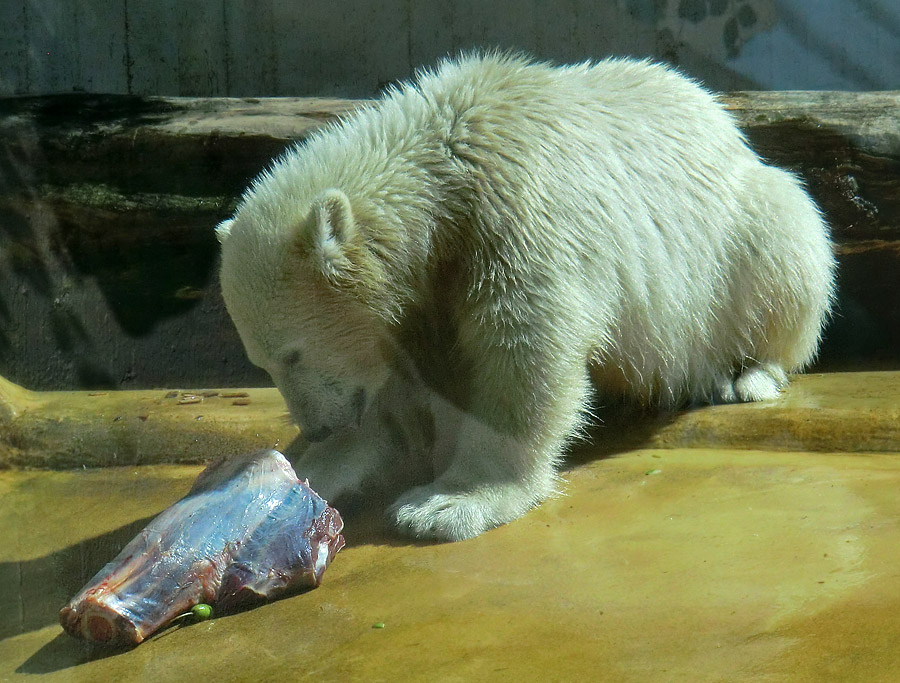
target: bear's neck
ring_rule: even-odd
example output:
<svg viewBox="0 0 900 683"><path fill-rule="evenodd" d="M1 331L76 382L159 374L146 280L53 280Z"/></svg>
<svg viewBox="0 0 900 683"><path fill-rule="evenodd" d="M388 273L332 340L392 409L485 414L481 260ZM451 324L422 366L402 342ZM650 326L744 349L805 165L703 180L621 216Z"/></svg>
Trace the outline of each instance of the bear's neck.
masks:
<svg viewBox="0 0 900 683"><path fill-rule="evenodd" d="M432 289L437 265L443 260L453 239L454 228L461 211L459 171L441 133L441 125L422 97L413 91L399 92L373 109L364 110L332 133L340 136L353 132L351 139L341 140L342 146L349 153L341 160L349 166L338 171L343 183L336 185L349 196L357 224L370 247L384 266L384 277L381 281L383 301L379 303L386 317L397 320L427 292Z"/></svg>

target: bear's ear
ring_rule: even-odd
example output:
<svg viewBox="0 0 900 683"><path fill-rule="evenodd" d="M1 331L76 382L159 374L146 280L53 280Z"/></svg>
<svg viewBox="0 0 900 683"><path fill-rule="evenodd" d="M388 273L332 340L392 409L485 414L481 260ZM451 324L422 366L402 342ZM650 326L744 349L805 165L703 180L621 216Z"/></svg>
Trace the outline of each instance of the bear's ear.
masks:
<svg viewBox="0 0 900 683"><path fill-rule="evenodd" d="M358 265L355 261L357 229L349 199L345 193L336 189L329 189L314 200L311 211L312 224L311 247L319 266L325 276L335 283L346 282Z"/></svg>
<svg viewBox="0 0 900 683"><path fill-rule="evenodd" d="M233 219L227 219L218 224L215 230L217 239L220 244L223 244L230 234L233 223Z"/></svg>

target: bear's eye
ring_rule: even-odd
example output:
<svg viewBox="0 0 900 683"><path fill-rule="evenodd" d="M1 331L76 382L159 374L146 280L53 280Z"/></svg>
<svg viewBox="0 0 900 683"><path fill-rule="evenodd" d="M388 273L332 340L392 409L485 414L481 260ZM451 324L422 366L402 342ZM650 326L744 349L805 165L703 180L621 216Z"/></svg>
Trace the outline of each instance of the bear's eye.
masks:
<svg viewBox="0 0 900 683"><path fill-rule="evenodd" d="M283 356L282 363L283 367L293 367L299 365L301 358L301 353L297 350L292 350Z"/></svg>

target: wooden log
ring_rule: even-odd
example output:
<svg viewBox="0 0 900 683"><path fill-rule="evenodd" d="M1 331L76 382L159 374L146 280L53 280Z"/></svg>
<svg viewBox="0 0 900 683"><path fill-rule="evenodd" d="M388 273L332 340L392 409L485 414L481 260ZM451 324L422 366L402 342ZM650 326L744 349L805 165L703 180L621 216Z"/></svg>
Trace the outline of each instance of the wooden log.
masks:
<svg viewBox="0 0 900 683"><path fill-rule="evenodd" d="M797 171L806 181L832 226L836 241L840 244L878 240L900 240L900 92L743 92L725 98L726 105L737 117L755 149L762 155L777 164Z"/></svg>
<svg viewBox="0 0 900 683"><path fill-rule="evenodd" d="M358 107L366 101L289 98L242 99L224 98L151 98L75 95L0 99L0 140L14 157L28 161L28 172L5 180L3 196L27 190L26 197L77 210L133 211L219 214L230 209L250 180L289 144ZM744 92L721 96L726 107L734 114L755 147L764 157L801 173L833 223L838 241L897 237L900 220L900 92L803 92ZM79 221L83 230L89 227L88 221Z"/></svg>
<svg viewBox="0 0 900 683"><path fill-rule="evenodd" d="M271 158L318 127L358 107L364 102L314 99L140 98L124 96L75 95L0 99L0 350L0 374L34 389L125 388L183 385L254 385L268 380L248 364L219 297L215 268L217 248L211 227L230 213L243 189ZM900 358L900 152L900 92L744 92L722 97L763 156L802 175L832 226L841 267L841 307L823 348L824 366L897 367Z"/></svg>
<svg viewBox="0 0 900 683"><path fill-rule="evenodd" d="M299 432L290 420L282 397L275 388L119 391L32 392L0 378L0 468L45 468L52 469L169 463L203 463L222 455L242 453L265 448L285 449Z"/></svg>
<svg viewBox="0 0 900 683"><path fill-rule="evenodd" d="M267 448L285 449L299 432L288 420L285 404L276 389L163 390L94 392L29 392L0 378L0 468L62 468L205 462L219 456ZM638 415L608 411L587 445L580 446L569 461L573 463L639 448L717 448L739 450L842 452L900 452L900 372L859 372L797 376L780 400L766 403L713 406L663 415Z"/></svg>

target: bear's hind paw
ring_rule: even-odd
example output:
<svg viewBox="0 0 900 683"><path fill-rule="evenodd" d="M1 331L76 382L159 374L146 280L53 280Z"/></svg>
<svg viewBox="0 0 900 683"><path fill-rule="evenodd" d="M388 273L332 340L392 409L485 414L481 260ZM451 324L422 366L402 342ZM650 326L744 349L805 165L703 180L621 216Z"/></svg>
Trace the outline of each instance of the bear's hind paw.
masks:
<svg viewBox="0 0 900 683"><path fill-rule="evenodd" d="M788 383L788 378L781 366L771 363L764 363L744 368L735 379L723 379L716 390L716 402L723 403L754 402L776 399Z"/></svg>

